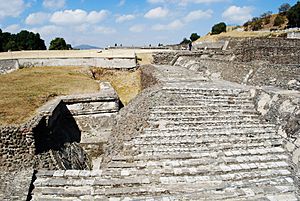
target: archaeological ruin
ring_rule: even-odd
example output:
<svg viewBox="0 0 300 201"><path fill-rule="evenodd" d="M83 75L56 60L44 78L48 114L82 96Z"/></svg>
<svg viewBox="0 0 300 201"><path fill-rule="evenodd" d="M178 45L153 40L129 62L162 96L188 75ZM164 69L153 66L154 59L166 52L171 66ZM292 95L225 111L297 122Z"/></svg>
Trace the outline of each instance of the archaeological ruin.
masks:
<svg viewBox="0 0 300 201"><path fill-rule="evenodd" d="M97 200L111 201L156 200L166 201L177 200L225 200L238 201L242 200L295 201L300 200L300 40L296 39L270 38L258 39L232 39L219 43L210 42L195 45L193 51L181 50L152 50L145 53L153 55L152 64L140 65L138 56L134 53L129 54L98 57L94 55L53 56L32 58L28 56L0 57L0 74L10 73L20 68L30 68L36 66L69 66L113 68L124 71L141 70L141 93L125 106L121 102L117 93L109 82L99 82L100 89L98 93L64 96L58 96L41 107L31 119L20 125L0 125L0 200L50 201Z"/></svg>

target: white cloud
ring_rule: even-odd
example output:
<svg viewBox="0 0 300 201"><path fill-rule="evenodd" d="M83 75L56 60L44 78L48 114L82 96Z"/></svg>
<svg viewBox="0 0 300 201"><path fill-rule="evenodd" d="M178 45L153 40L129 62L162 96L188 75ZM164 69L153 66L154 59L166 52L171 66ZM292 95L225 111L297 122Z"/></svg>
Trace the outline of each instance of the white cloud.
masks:
<svg viewBox="0 0 300 201"><path fill-rule="evenodd" d="M129 14L127 15L122 15L117 17L116 20L117 23L121 23L127 21L129 21L135 19L135 15Z"/></svg>
<svg viewBox="0 0 300 201"><path fill-rule="evenodd" d="M38 13L32 13L25 19L25 23L29 25L33 25L42 24L46 22L50 18L50 14L41 12L36 12Z"/></svg>
<svg viewBox="0 0 300 201"><path fill-rule="evenodd" d="M213 11L209 9L209 10L204 11L200 10L191 11L184 19L186 22L189 22L197 20L208 19L212 17L213 13Z"/></svg>
<svg viewBox="0 0 300 201"><path fill-rule="evenodd" d="M158 24L153 26L152 29L158 31L171 30L175 30L183 27L184 25L180 20L176 20L168 24Z"/></svg>
<svg viewBox="0 0 300 201"><path fill-rule="evenodd" d="M157 8L152 9L147 12L144 16L145 18L154 19L159 18L163 18L167 16L169 12L169 10L167 9L165 9L161 7L157 7Z"/></svg>
<svg viewBox="0 0 300 201"><path fill-rule="evenodd" d="M147 0L148 2L152 4L163 3L176 3L176 4L184 6L190 3L199 4L204 4L204 3L206 4L222 2L229 1L227 0Z"/></svg>
<svg viewBox="0 0 300 201"><path fill-rule="evenodd" d="M97 26L98 27L94 27L94 31L95 33L106 34L112 34L116 33L116 30L113 28L109 27Z"/></svg>
<svg viewBox="0 0 300 201"><path fill-rule="evenodd" d="M66 3L66 0L43 0L43 6L47 8L54 9L59 9L64 7Z"/></svg>
<svg viewBox="0 0 300 201"><path fill-rule="evenodd" d="M227 22L228 23L241 23L245 22L250 19L252 18L252 14L253 8L251 7L246 7L248 6L242 7L235 6L231 6L223 12L222 16Z"/></svg>
<svg viewBox="0 0 300 201"><path fill-rule="evenodd" d="M16 33L20 31L21 29L20 25L18 24L13 24L11 25L10 25L3 29L4 32Z"/></svg>
<svg viewBox="0 0 300 201"><path fill-rule="evenodd" d="M44 37L56 35L62 32L63 30L63 28L58 26L52 25L47 25L45 26L39 27L31 29L31 31L35 32L36 33L40 33L42 37L43 35Z"/></svg>
<svg viewBox="0 0 300 201"><path fill-rule="evenodd" d="M135 33L143 32L145 29L145 25L138 24L138 25L131 26L129 29L131 32L137 32Z"/></svg>
<svg viewBox="0 0 300 201"><path fill-rule="evenodd" d="M104 10L98 11L100 12L94 11L89 12L91 13L87 13L86 11L79 9L75 9L77 10L70 10L58 11L54 13L53 14L50 19L51 22L55 24L62 25L79 25L84 23L93 24L97 23L101 21L108 15L108 11Z"/></svg>
<svg viewBox="0 0 300 201"><path fill-rule="evenodd" d="M0 0L0 19L2 19L6 17L16 17L20 15L22 13L26 6L23 0Z"/></svg>
<svg viewBox="0 0 300 201"><path fill-rule="evenodd" d="M94 11L90 12L87 16L87 22L90 23L97 23L103 20L108 16L109 12L106 10L102 10L100 11Z"/></svg>

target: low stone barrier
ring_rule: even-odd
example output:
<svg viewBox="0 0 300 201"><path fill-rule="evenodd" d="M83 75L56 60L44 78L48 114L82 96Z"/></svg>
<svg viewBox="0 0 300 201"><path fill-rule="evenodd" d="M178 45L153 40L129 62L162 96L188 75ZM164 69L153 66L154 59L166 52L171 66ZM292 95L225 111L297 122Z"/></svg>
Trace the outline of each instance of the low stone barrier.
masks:
<svg viewBox="0 0 300 201"><path fill-rule="evenodd" d="M8 59L6 60L0 60L0 74L3 74L11 72L18 69L19 67L18 60L14 59Z"/></svg>
<svg viewBox="0 0 300 201"><path fill-rule="evenodd" d="M10 59L0 60L0 74L8 73L20 68L35 67L50 67L55 66L59 67L61 66L90 67L98 67L110 69L133 69L137 67L136 58L134 57L94 57L96 58L90 57L92 58L28 58Z"/></svg>
<svg viewBox="0 0 300 201"><path fill-rule="evenodd" d="M101 89L99 93L82 95L59 97L47 103L39 109L36 116L29 121L21 125L5 126L0 127L0 160L0 170L11 170L24 169L30 167L53 169L90 169L92 164L88 155L89 149L82 149L79 143L85 144L92 134L94 138L96 133L101 136L101 130L109 130L113 124L105 124L113 114L119 111L119 100L117 95L109 83L101 83L100 87ZM98 142L90 140L90 143L96 143ZM102 142L105 137L98 139Z"/></svg>

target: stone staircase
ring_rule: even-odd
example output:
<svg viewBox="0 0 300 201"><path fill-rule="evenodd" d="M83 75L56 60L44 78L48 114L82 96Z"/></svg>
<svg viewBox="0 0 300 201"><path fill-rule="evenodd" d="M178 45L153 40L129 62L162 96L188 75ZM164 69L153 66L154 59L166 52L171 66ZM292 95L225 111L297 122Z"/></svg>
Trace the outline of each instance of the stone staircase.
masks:
<svg viewBox="0 0 300 201"><path fill-rule="evenodd" d="M157 68L164 83L161 91L165 94L175 95L179 100L175 103L156 103L150 108L150 115L148 119L149 127L143 129L141 133L124 142L124 153L114 157L105 169L89 171L83 170L51 171L38 171L34 184L35 188L32 193L32 200L160 200L164 201L175 200L249 200L290 201L299 200L293 174L288 155L282 147L282 138L277 134L275 125L261 122L259 115L255 109L251 89L237 85L223 82L209 82L196 76L191 77L190 73L178 66L175 72L173 67L162 66Z"/></svg>

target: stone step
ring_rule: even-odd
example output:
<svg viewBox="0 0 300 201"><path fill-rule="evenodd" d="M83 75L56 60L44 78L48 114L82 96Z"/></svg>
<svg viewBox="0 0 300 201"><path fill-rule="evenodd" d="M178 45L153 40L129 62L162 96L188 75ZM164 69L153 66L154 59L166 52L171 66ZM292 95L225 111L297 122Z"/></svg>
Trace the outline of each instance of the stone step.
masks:
<svg viewBox="0 0 300 201"><path fill-rule="evenodd" d="M154 145L146 145L140 146L142 145L131 147L133 146L128 146L124 147L128 150L130 150L141 153L139 154L141 155L162 155L174 153L178 154L191 153L200 153L198 152L208 153L212 151L220 150L227 151L235 151L242 148L247 149L253 149L262 147L266 148L273 147L282 146L282 142L277 140L271 141L273 140L265 140L267 141L248 143L250 144L233 144L230 142L219 143L211 144L201 144L201 146L198 145L200 144L182 144Z"/></svg>
<svg viewBox="0 0 300 201"><path fill-rule="evenodd" d="M250 93L250 92L244 89L231 88L217 87L208 87L207 83L206 82L204 87L198 86L192 86L192 84L191 83L188 87L176 86L175 87L174 84L170 84L166 84L166 86L163 86L162 90L167 91L180 93L187 92L212 92L208 94L220 93L224 93L239 94L245 94ZM178 85L179 84L175 84L176 85Z"/></svg>
<svg viewBox="0 0 300 201"><path fill-rule="evenodd" d="M156 131L169 133L172 132L181 132L185 131L194 132L205 131L210 132L218 130L222 132L229 132L233 129L236 130L241 129L239 130L250 129L266 129L266 131L274 131L276 128L277 127L273 124L246 124L242 125L221 125L205 127L193 126L185 127L175 126L172 128L160 128L159 131L156 127L156 129L152 128L145 128L144 131L147 132L156 132Z"/></svg>
<svg viewBox="0 0 300 201"><path fill-rule="evenodd" d="M246 156L251 155L258 155L273 154L277 154L278 156L285 153L284 149L280 147L259 148L255 147L257 148L242 149L228 150L225 151L221 150L212 150L208 152L193 152L195 153L189 152L183 152L179 155L176 153L171 153L156 155L141 155L121 156L117 156L113 157L112 161L127 161L125 162L132 161L151 161L156 160L154 161L161 160L181 160L194 159L211 157L215 159L219 156L234 157L245 156L247 160Z"/></svg>
<svg viewBox="0 0 300 201"><path fill-rule="evenodd" d="M112 161L121 161L125 162L132 161L144 161L142 162L148 161L169 160L186 160L191 159L206 158L211 157L215 159L219 157L224 155L227 157L237 157L244 156L246 161L247 160L247 156L252 155L258 155L258 157L268 154L273 154L279 157L280 155L285 154L285 150L281 147L276 147L262 148L257 148L241 149L222 151L224 150L219 150L207 152L193 152L195 153L188 152L179 154L173 153L164 154L156 155L140 155L120 156L116 156L112 158ZM281 158L284 159L286 158Z"/></svg>
<svg viewBox="0 0 300 201"><path fill-rule="evenodd" d="M215 164L213 165L222 164L229 165L234 164L251 163L251 167L255 167L255 163L262 162L271 162L288 161L288 155L280 153L275 154L268 153L264 155L254 154L249 153L242 155L242 154L235 156L228 156L222 155L222 152L212 152L211 155L209 154L203 156L198 158L176 158L172 159L166 158L154 158L151 160L146 160L149 158L141 158L133 157L129 163L129 159L125 158L124 157L122 161L120 158L116 161L114 160L108 164L107 168L119 168L123 169L135 167L139 168L164 167L192 167L197 166Z"/></svg>
<svg viewBox="0 0 300 201"><path fill-rule="evenodd" d="M142 176L131 176L124 178L113 178L95 177L82 177L74 176L76 177L68 176L63 176L61 177L38 177L34 183L35 188L42 187L59 187L72 186L76 187L85 186L89 186L108 187L126 185L130 185L128 186L135 185L150 184L150 179L146 177Z"/></svg>
<svg viewBox="0 0 300 201"><path fill-rule="evenodd" d="M224 137L222 136L232 137L239 136L254 137L266 134L267 135L274 136L278 136L275 129L271 128L272 129L250 129L244 128L246 129L235 129L227 130L223 131L223 130L204 131L192 132L194 131L176 132L171 132L151 131L147 131L142 134L129 139L127 140L130 140L134 138L136 139L143 138L160 138L167 137L165 138L180 137L202 137L217 136Z"/></svg>
<svg viewBox="0 0 300 201"><path fill-rule="evenodd" d="M144 135L135 137L127 141L133 140L134 141L140 140L144 141L163 140L186 140L190 139L195 140L203 140L203 142L216 142L216 138L218 142L223 141L229 140L230 141L241 139L242 141L245 140L267 139L282 139L282 137L274 133L269 133L266 132L262 133L212 133L188 133L190 134L182 133L177 133L162 135L163 134L151 135Z"/></svg>
<svg viewBox="0 0 300 201"><path fill-rule="evenodd" d="M292 176L292 173L289 169L289 163L282 161L277 162L265 162L253 163L233 164L229 165L221 164L214 165L214 164L191 167L150 167L146 169L130 168L123 169L117 168L109 168L103 172L103 178L113 178L136 177L142 177L149 178L152 183L156 183L169 184L166 182L162 181L162 178L166 178L179 177L183 178L190 177L199 177L198 181L212 181L216 180L221 181L231 181L229 182L251 179L256 179L269 178L279 176ZM174 183L180 183L184 181L173 180Z"/></svg>
<svg viewBox="0 0 300 201"><path fill-rule="evenodd" d="M151 111L151 115L159 116L178 115L188 115L192 116L203 115L227 115L258 115L260 114L256 111L251 109L250 110L242 109L244 110L238 109L224 109L220 110L214 109L197 109L195 110L191 109L187 109L181 110L183 109L173 110L169 110L161 109L163 110L157 109L152 109Z"/></svg>
<svg viewBox="0 0 300 201"><path fill-rule="evenodd" d="M101 176L94 177L62 176L55 175L49 176L41 176L36 179L34 183L35 189L34 194L42 193L43 194L49 194L45 189L52 187L59 189L58 195L59 194L69 187L76 187L80 188L85 186L89 188L95 187L107 190L109 188L120 186L138 186L146 184L161 183L161 184L184 183L189 183L194 180L192 183L207 181L227 181L234 182L232 181L253 180L271 177L285 176L289 177L293 174L289 169L288 163L282 161L262 162L253 163L233 164L229 165L221 164L213 165L215 164L190 167L149 167L146 169L135 168L137 167L123 169L117 168L109 168L104 171ZM293 179L289 179L289 182L293 183ZM87 193L89 196L91 193Z"/></svg>
<svg viewBox="0 0 300 201"><path fill-rule="evenodd" d="M142 185L130 187L124 186L124 187L115 185L117 186L110 188L103 188L87 186L82 186L74 187L74 186L62 188L63 187L43 187L37 188L34 190L35 194L33 197L33 200L37 200L34 197L51 196L56 195L54 196L61 197L73 197L77 198L79 197L91 195L96 196L101 196L109 198L109 197L114 196L123 196L127 197L139 195L148 195L155 196L164 194L168 195L169 194L167 189L160 186L150 185L152 186L146 185Z"/></svg>
<svg viewBox="0 0 300 201"><path fill-rule="evenodd" d="M293 186L287 184L283 185L279 185L271 187L268 185L262 186L261 188L254 186L241 187L237 189L233 187L219 187L211 188L208 190L204 190L202 185L197 184L193 184L193 187L185 185L186 186L181 186L180 190L186 189L193 190L193 191L189 193L183 192L179 193L175 191L176 187L170 187L169 194L163 194L159 196L141 196L135 195L128 197L123 197L91 195L86 195L78 197L65 197L50 195L42 195L38 198L33 197L35 201L71 201L78 200L88 201L92 200L111 201L152 201L166 201L185 200L196 201L219 200L241 201L246 200L266 200L289 201L295 201L299 200L297 195L294 193L295 189ZM282 181L282 179L277 179L277 181Z"/></svg>
<svg viewBox="0 0 300 201"><path fill-rule="evenodd" d="M249 99L250 98L246 98L236 97L232 98L228 96L228 97L210 96L192 95L188 95L190 94L184 95L178 94L178 96L184 100L189 101L196 101L206 103L219 103L236 104L253 104L253 100Z"/></svg>
<svg viewBox="0 0 300 201"><path fill-rule="evenodd" d="M207 104L199 105L192 104L188 105L172 105L158 106L150 108L152 112L153 111L176 111L187 110L200 111L205 110L203 111L212 110L220 111L227 110L247 110L245 111L254 110L255 112L254 104L246 104L238 105L220 104Z"/></svg>
<svg viewBox="0 0 300 201"><path fill-rule="evenodd" d="M216 136L212 137L213 136L199 137L193 137L195 138L185 136L183 137L164 137L164 136L152 138L138 138L124 143L125 146L132 146L134 147L146 145L167 145L186 144L184 145L189 144L197 146L202 146L208 144L215 144L216 142L221 143L248 143L246 144L254 143L272 141L277 141L279 145L283 143L283 139L279 136L267 135L259 135L261 136L251 137L236 137L232 138Z"/></svg>
<svg viewBox="0 0 300 201"><path fill-rule="evenodd" d="M149 120L152 121L159 121L164 120L171 121L169 120L178 121L178 120L185 121L192 121L207 120L211 121L212 120L234 120L238 119L245 120L255 120L259 119L258 115L247 114L235 115L200 115L180 114L159 114L161 115L155 114L151 114Z"/></svg>
<svg viewBox="0 0 300 201"><path fill-rule="evenodd" d="M148 120L147 122L149 123L150 127L159 128L168 128L184 127L188 127L199 126L197 127L207 126L226 125L226 127L231 126L237 125L241 126L246 125L251 125L255 126L260 124L260 121L256 119L247 119L243 120L239 119L234 119L236 120L210 120L204 121L206 120L200 121L195 121L197 120L192 121L172 120L168 120L154 121Z"/></svg>
<svg viewBox="0 0 300 201"><path fill-rule="evenodd" d="M190 90L186 91L178 90L164 90L164 93L177 96L186 96L188 97L193 96L206 97L210 99L218 99L216 98L225 99L232 99L239 98L249 99L251 100L253 98L250 93L240 93L236 92L220 91L206 91Z"/></svg>

